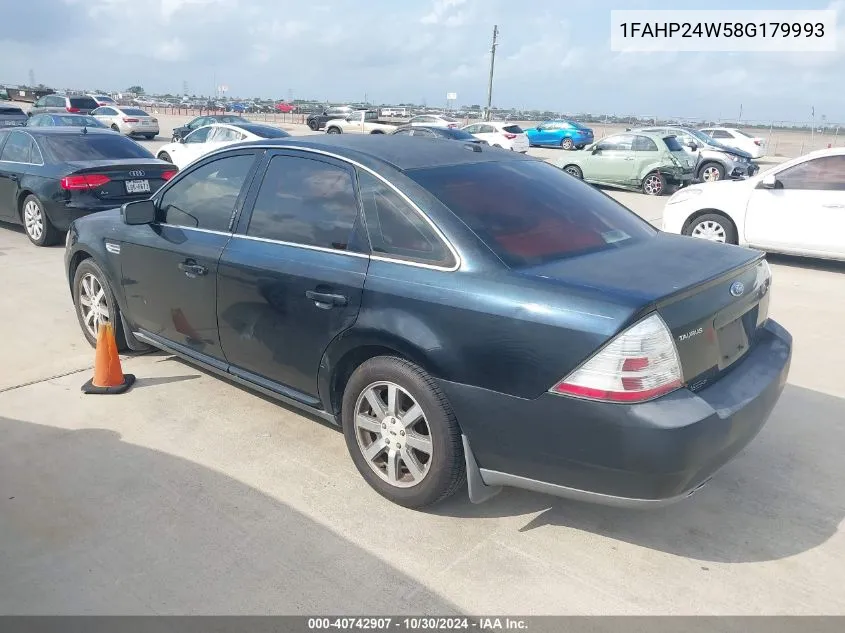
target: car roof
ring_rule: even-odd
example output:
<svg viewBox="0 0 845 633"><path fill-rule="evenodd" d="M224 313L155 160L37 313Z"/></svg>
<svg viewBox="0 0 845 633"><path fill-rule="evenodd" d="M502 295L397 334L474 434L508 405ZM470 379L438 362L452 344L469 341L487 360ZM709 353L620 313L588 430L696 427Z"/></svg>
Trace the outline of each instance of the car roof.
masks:
<svg viewBox="0 0 845 633"><path fill-rule="evenodd" d="M117 133L108 128L100 128L92 127L84 128L73 126L54 126L50 127L26 127L26 131L34 135L84 135L83 129L87 129L87 134L109 134L113 135Z"/></svg>
<svg viewBox="0 0 845 633"><path fill-rule="evenodd" d="M271 139L228 145L226 149L253 145L293 147L333 153L343 158L371 165L375 162L385 163L403 171L429 167L488 162L501 162L523 160L539 160L516 152L506 152L493 149L487 149L471 143L444 143L440 140L397 135L375 134L349 135L319 135L304 137L290 137L282 139Z"/></svg>

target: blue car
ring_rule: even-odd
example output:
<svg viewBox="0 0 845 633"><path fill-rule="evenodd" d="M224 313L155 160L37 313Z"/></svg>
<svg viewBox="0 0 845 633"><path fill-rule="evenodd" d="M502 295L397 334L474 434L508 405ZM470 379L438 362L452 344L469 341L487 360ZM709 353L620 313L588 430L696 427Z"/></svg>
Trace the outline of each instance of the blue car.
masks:
<svg viewBox="0 0 845 633"><path fill-rule="evenodd" d="M747 445L764 425L786 382L791 356L791 336L768 316L771 275L763 252L660 232L605 194L541 160L476 144L396 135L343 134L267 140L228 145L193 162L149 198L75 220L66 241L66 278L83 335L94 346L100 322L111 321L119 349L159 348L239 384L320 417L342 430L352 462L370 486L394 503L416 508L440 501L462 489L477 503L508 486L610 504L653 506L687 498ZM331 458L320 445L307 448L314 464ZM294 427L279 430L296 443Z"/></svg>
<svg viewBox="0 0 845 633"><path fill-rule="evenodd" d="M530 146L538 146L559 147L566 150L581 149L594 142L593 130L574 121L561 119L545 121L534 128L526 128L524 131L528 138Z"/></svg>

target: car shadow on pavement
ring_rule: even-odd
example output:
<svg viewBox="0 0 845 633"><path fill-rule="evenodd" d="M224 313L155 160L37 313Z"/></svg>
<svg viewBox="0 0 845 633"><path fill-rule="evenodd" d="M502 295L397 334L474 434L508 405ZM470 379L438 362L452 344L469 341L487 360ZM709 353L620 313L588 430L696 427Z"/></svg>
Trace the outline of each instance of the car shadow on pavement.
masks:
<svg viewBox="0 0 845 633"><path fill-rule="evenodd" d="M835 534L845 515L845 474L842 451L845 446L845 399L788 384L780 401L764 429L738 457L717 474L706 487L689 499L668 507L652 510L628 510L574 502L522 491L506 489L496 497L480 505L471 505L462 494L435 508L437 514L460 517L497 517L536 514L519 531L561 528L574 529L697 560L734 563L776 560L802 553L823 544Z"/></svg>
<svg viewBox="0 0 845 633"><path fill-rule="evenodd" d="M458 615L459 609L423 585L290 506L220 472L182 458L123 441L118 433L104 429L68 430L0 417L0 569L0 614L296 614L339 613L348 615L436 613Z"/></svg>
<svg viewBox="0 0 845 633"><path fill-rule="evenodd" d="M778 254L769 253L766 257L770 263L791 268L799 268L824 272L845 274L845 261L839 261Z"/></svg>

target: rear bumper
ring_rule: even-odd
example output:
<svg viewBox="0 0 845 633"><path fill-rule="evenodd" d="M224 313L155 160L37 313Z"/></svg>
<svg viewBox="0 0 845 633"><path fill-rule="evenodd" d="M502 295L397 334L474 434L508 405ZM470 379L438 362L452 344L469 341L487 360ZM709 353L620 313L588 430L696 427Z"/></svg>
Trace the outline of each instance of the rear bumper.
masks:
<svg viewBox="0 0 845 633"><path fill-rule="evenodd" d="M761 430L784 388L791 360L792 338L786 330L769 320L756 347L720 380L695 394L685 388L653 401L634 405L599 403L546 394L531 401L450 382L441 382L466 436L471 499L482 500L496 487L509 486L610 505L652 507L672 503L690 496L710 479L717 470L734 458Z"/></svg>

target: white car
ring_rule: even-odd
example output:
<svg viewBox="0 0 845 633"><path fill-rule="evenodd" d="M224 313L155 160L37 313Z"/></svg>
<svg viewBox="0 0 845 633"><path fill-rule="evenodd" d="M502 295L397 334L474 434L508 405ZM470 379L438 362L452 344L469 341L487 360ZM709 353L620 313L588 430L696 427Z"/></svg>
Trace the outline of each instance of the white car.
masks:
<svg viewBox="0 0 845 633"><path fill-rule="evenodd" d="M743 150L749 153L754 160L766 156L767 144L764 138L752 136L736 128L718 127L700 129L700 131L712 138L719 143L732 147Z"/></svg>
<svg viewBox="0 0 845 633"><path fill-rule="evenodd" d="M409 125L418 126L452 128L459 128L459 121L451 117L442 115L426 115L413 116L408 122Z"/></svg>
<svg viewBox="0 0 845 633"><path fill-rule="evenodd" d="M157 152L156 157L172 163L181 169L199 158L213 151L233 143L258 140L270 138L281 138L291 136L287 132L273 126L247 122L236 125L218 123L197 128L178 142L172 142L161 147Z"/></svg>
<svg viewBox="0 0 845 633"><path fill-rule="evenodd" d="M504 122L485 122L471 124L462 128L462 130L467 132L479 139L485 141L491 146L526 153L529 148L529 141L527 135L519 126L512 123Z"/></svg>
<svg viewBox="0 0 845 633"><path fill-rule="evenodd" d="M782 253L832 259L845 260L845 147L817 151L783 163L745 180L733 181L720 181L691 186L680 190L668 199L663 214L663 231Z"/></svg>
<svg viewBox="0 0 845 633"><path fill-rule="evenodd" d="M146 111L133 107L115 106L101 106L89 113L106 126L127 136L141 135L150 140L160 133L158 119L150 115Z"/></svg>

